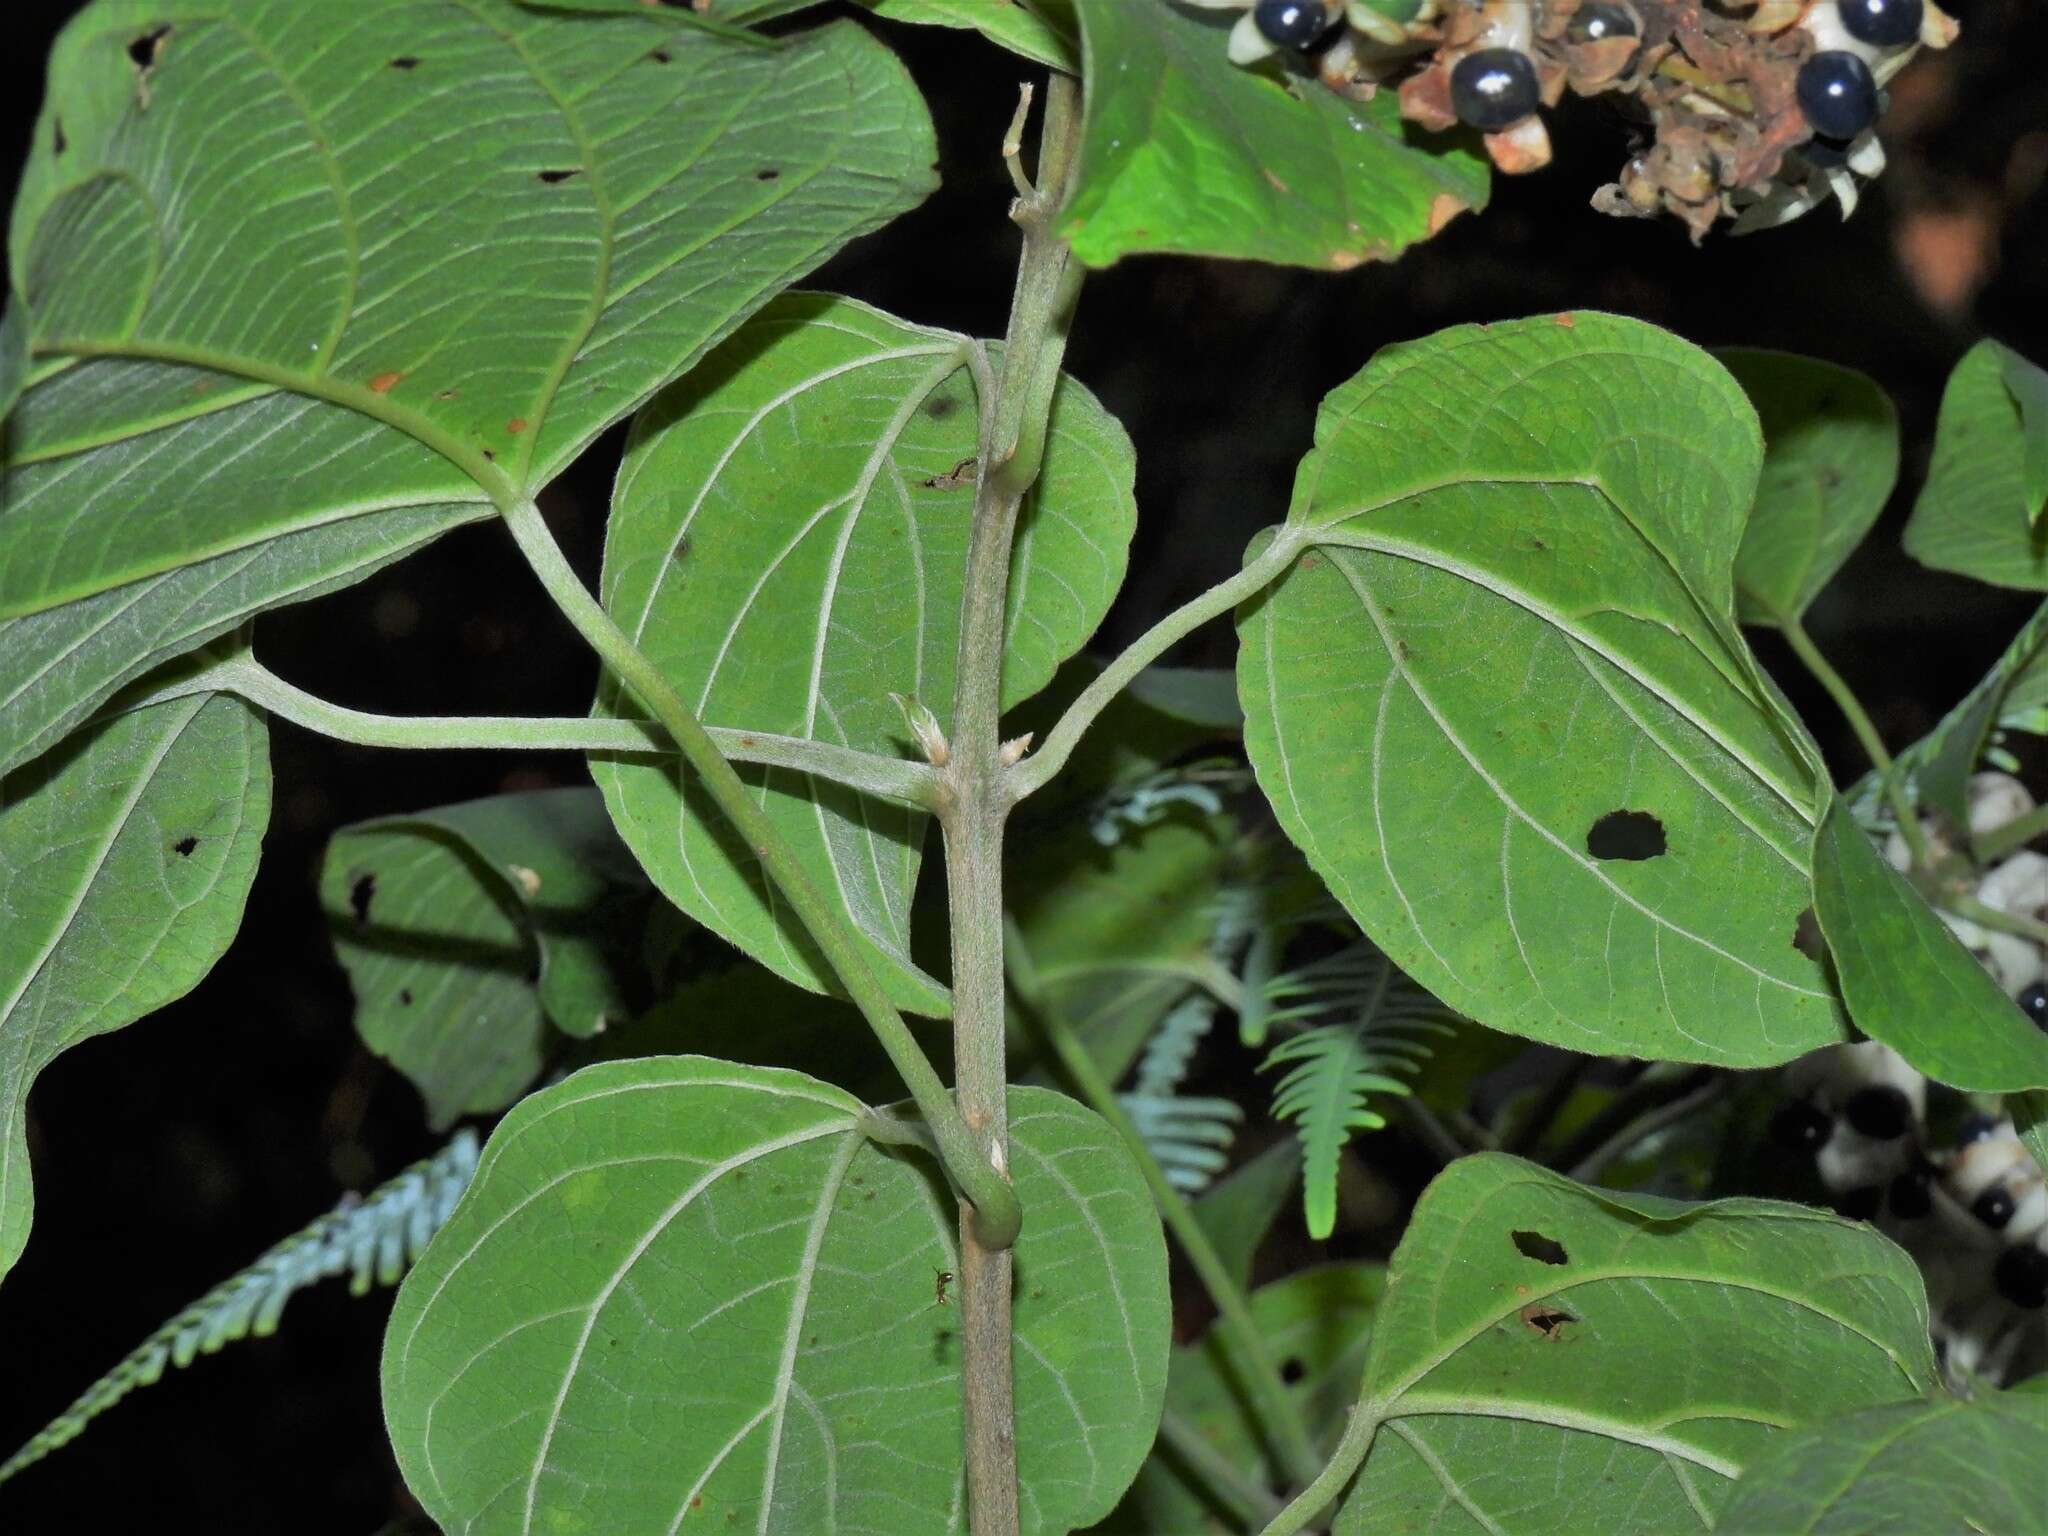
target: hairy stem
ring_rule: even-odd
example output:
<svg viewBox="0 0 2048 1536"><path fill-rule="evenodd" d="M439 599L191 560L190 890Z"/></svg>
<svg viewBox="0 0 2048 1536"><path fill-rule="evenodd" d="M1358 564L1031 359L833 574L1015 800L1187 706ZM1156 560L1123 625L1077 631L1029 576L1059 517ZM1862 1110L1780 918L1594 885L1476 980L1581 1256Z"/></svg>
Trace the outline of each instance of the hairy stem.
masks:
<svg viewBox="0 0 2048 1536"><path fill-rule="evenodd" d="M1310 1527L1334 1503L1365 1460L1382 1419L1378 1404L1367 1400L1354 1408L1345 1430L1326 1465L1300 1494L1263 1529L1259 1536L1294 1536Z"/></svg>
<svg viewBox="0 0 2048 1536"><path fill-rule="evenodd" d="M234 655L117 701L116 709L127 710L201 693L227 692L299 727L334 740L378 748L464 750L561 750L629 755L673 755L680 749L655 721L595 718L391 716L355 710L329 702L283 679L245 653ZM928 809L936 800L937 776L931 766L796 737L733 729L707 728L707 734L726 760L794 769L882 799Z"/></svg>
<svg viewBox="0 0 2048 1536"><path fill-rule="evenodd" d="M1092 722L1134 678L1184 636L1261 592L1282 575L1302 548L1303 540L1294 531L1283 528L1236 576L1208 590L1159 621L1111 663L1078 695L1047 735L1039 750L1010 771L1011 796L1019 801L1041 788L1062 769Z"/></svg>
<svg viewBox="0 0 2048 1536"><path fill-rule="evenodd" d="M973 1208L962 1217L993 1247L1007 1247L1019 1228L1021 1215L1011 1183L989 1160L887 995L868 968L860 940L843 911L815 887L794 852L722 754L712 737L667 681L583 585L563 557L534 502L520 502L504 510L504 520L523 554L559 608L625 685L648 708L755 856L820 950L897 1069L937 1140L947 1171Z"/></svg>
<svg viewBox="0 0 2048 1536"><path fill-rule="evenodd" d="M1114 1128L1138 1164L1161 1215L1218 1309L1217 1334L1235 1374L1254 1404L1261 1425L1272 1438L1284 1464L1279 1470L1291 1484L1305 1484L1314 1478L1322 1463L1301 1408L1286 1391L1278 1366L1252 1316L1248 1301L1182 1195L1171 1185L1094 1060L1059 1010L1049 1000L1013 922L1009 931L1010 979L1018 999L1039 1025L1064 1070L1084 1101Z"/></svg>
<svg viewBox="0 0 2048 1536"><path fill-rule="evenodd" d="M1994 864L2048 832L2048 806L2042 806L1972 839L1972 849L1980 864Z"/></svg>
<svg viewBox="0 0 2048 1536"><path fill-rule="evenodd" d="M1228 1509L1242 1528L1251 1529L1271 1519L1279 1512L1280 1502L1235 1466L1191 1423L1169 1410L1162 1415L1158 1440L1169 1456L1206 1487L1216 1500Z"/></svg>
<svg viewBox="0 0 2048 1536"><path fill-rule="evenodd" d="M1002 861L1004 828L1011 805L999 732L1009 573L1019 510L1036 479L1081 273L1053 228L1075 161L1082 112L1078 84L1055 75L1047 91L1035 190L1012 207L1024 242L999 376L982 400L976 495L963 590L958 659L938 811L945 846L953 970L953 1025L958 1103L984 1163L1007 1167ZM973 1536L1015 1536L1019 1526L1012 1371L1012 1267L1010 1254L963 1221L961 1233L960 1312L969 1514Z"/></svg>
<svg viewBox="0 0 2048 1536"><path fill-rule="evenodd" d="M1933 856L1919 818L1898 778L1892 757L1857 697L1812 641L1796 617L1784 616L1778 620L1780 630L1798 659L1829 694L1848 722L1877 774L1917 870L1932 870Z"/></svg>

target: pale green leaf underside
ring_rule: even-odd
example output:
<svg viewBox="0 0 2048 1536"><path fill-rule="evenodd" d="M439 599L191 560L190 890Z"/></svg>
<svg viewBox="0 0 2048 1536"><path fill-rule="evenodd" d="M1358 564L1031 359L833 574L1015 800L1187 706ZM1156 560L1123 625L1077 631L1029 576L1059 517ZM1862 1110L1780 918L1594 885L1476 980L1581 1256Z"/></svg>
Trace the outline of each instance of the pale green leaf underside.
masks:
<svg viewBox="0 0 2048 1536"><path fill-rule="evenodd" d="M894 757L916 752L894 693L925 703L944 725L951 715L979 414L963 337L905 324L853 301L796 293L777 301L688 379L655 401L638 421L615 494L602 582L606 604L707 724L815 739ZM1037 691L1096 628L1120 584L1135 519L1133 452L1121 428L1071 379L1057 393L1043 473L1023 513L1011 573L1002 698L1008 705ZM829 972L695 780L680 788L675 766L611 760L593 766L622 834L669 900L790 980L821 989ZM946 993L910 959L910 907L928 825L925 815L779 769L740 770L825 891L844 903L900 1006L943 1013Z"/></svg>
<svg viewBox="0 0 2048 1536"><path fill-rule="evenodd" d="M356 1028L368 1046L415 1082L438 1129L463 1116L505 1109L533 1082L549 1056L549 1024L569 1035L587 1036L627 1016L629 1006L612 959L637 943L636 926L616 927L643 887L594 790L573 788L505 795L347 827L330 841L320 878L321 899L334 945L356 996Z"/></svg>
<svg viewBox="0 0 2048 1536"><path fill-rule="evenodd" d="M1162 252L1242 258L1337 270L1392 257L1487 199L1490 167L1464 144L1418 142L1390 90L1359 104L1304 80L1286 87L1266 72L1242 69L1225 56L1231 13L1204 12L1156 0L1079 0L1086 63L1087 111L1078 184L1061 224L1079 258L1098 267L1132 254Z"/></svg>
<svg viewBox="0 0 2048 1536"><path fill-rule="evenodd" d="M1864 1411L1787 1435L1747 1472L1723 1510L1716 1529L1725 1536L1978 1536L1992 1532L2036 1536L2048 1531L2048 1398L2029 1393L1990 1393L1974 1401L1906 1402Z"/></svg>
<svg viewBox="0 0 2048 1536"><path fill-rule="evenodd" d="M1761 454L1754 417L1735 382L1704 353L1639 322L1584 314L1453 331L1386 351L1326 401L1283 536L1307 548L1283 580L1241 615L1239 678L1250 758L1284 828L1376 944L1445 1003L1491 1027L1584 1051L1755 1067L1783 1061L1840 1036L1839 1008L1820 966L1792 944L1807 892L1813 794L1799 727L1775 704L1733 624L1730 573ZM1597 830L1619 831L1627 857Z"/></svg>
<svg viewBox="0 0 2048 1536"><path fill-rule="evenodd" d="M649 10L608 18L530 9L502 0L362 0L344 20L295 0L248 0L229 11L194 0L99 0L64 33L12 225L11 259L38 363L11 423L5 511L0 514L0 616L50 615L43 628L7 635L0 701L37 732L162 656L162 623L108 622L94 600L162 606L154 581L200 562L240 555L240 596L187 595L174 628L185 646L368 565L539 488L602 430L683 369L782 286L930 189L933 145L920 99L894 58L853 27L833 26L773 49ZM168 25L146 72L128 49ZM53 677L64 685L39 705L13 696ZM327 541L287 545L346 528L349 560Z"/></svg>
<svg viewBox="0 0 2048 1536"><path fill-rule="evenodd" d="M1896 411L1883 391L1865 375L1814 359L1770 351L1728 348L1715 354L1744 387L1761 420L1766 452L1754 504L1740 547L1735 574L1740 614L1744 621L1762 623L1800 617L1864 537L1884 507L1898 476L1899 441Z"/></svg>
<svg viewBox="0 0 2048 1536"><path fill-rule="evenodd" d="M956 1307L935 1302L935 1273L957 1269L954 1204L921 1156L881 1148L860 1136L858 1100L801 1074L684 1057L595 1066L519 1105L492 1136L471 1191L400 1292L383 1353L384 1402L400 1464L414 1493L451 1536L533 1531L654 1536L691 1528L881 1536L965 1530ZM1108 1512L1149 1448L1163 1398L1170 1322L1163 1239L1141 1180L1111 1131L1079 1105L1042 1089L1011 1091L1011 1168L1030 1218L1016 1249L1017 1437L1025 1530L1062 1533Z"/></svg>
<svg viewBox="0 0 2048 1536"><path fill-rule="evenodd" d="M1697 1204L1595 1192L1516 1159L1488 1154L1455 1162L1424 1194L1390 1267L1388 1289L1375 1314L1361 1410L1379 1421L1371 1452L1335 1527L1340 1536L1401 1529L1481 1536L1707 1530L1733 1479L1791 1426L1931 1391L1935 1378L1924 1290L1912 1259L1870 1228L1798 1206L1746 1199Z"/></svg>
<svg viewBox="0 0 2048 1536"><path fill-rule="evenodd" d="M114 717L51 757L0 782L0 1275L11 1267L28 1235L32 1201L23 1118L26 1096L38 1071L79 1041L120 1028L187 993L221 956L239 925L268 817L270 780L265 729L255 713L231 698L194 698Z"/></svg>
<svg viewBox="0 0 2048 1536"><path fill-rule="evenodd" d="M1925 565L2000 585L2031 590L2048 590L2048 530L2034 516L2032 473L2047 450L2030 444L2029 434L2048 435L2048 422L2029 421L2006 376L2007 361L2030 367L1996 342L1986 340L1974 346L1952 372L1942 399L1930 469L1903 537L1907 551Z"/></svg>
<svg viewBox="0 0 2048 1536"><path fill-rule="evenodd" d="M1885 861L1855 823L1846 802L1837 801L1817 835L1814 852L1815 909L1851 1016L1859 1029L1892 1048L1928 1077L1967 1091L2002 1092L2048 1087L2048 1040L1907 881Z"/></svg>

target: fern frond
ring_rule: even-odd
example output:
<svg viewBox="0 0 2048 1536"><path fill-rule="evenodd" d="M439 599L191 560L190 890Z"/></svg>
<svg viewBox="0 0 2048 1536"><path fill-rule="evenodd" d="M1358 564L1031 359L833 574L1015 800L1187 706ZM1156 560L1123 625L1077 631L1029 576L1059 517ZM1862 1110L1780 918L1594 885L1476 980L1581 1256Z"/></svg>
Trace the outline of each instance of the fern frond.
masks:
<svg viewBox="0 0 2048 1536"><path fill-rule="evenodd" d="M1373 1095L1409 1096L1408 1081L1430 1054L1424 1038L1447 1028L1448 1011L1363 939L1344 950L1273 978L1264 986L1266 1025L1300 1029L1272 1048L1259 1070L1287 1069L1276 1085L1271 1109L1276 1118L1296 1123L1303 1159L1305 1217L1311 1237L1328 1238L1335 1226L1338 1155L1355 1132L1383 1129L1387 1120L1374 1106Z"/></svg>
<svg viewBox="0 0 2048 1536"><path fill-rule="evenodd" d="M1089 811L1091 837L1105 848L1121 841L1127 829L1142 829L1160 821L1177 805L1187 805L1206 815L1216 815L1224 808L1220 791L1240 791L1251 782L1247 769L1218 758L1161 770L1115 789L1098 799Z"/></svg>
<svg viewBox="0 0 2048 1536"><path fill-rule="evenodd" d="M168 1368L188 1366L198 1355L214 1353L232 1341L274 1333L290 1297L325 1279L348 1273L352 1295L396 1283L447 1219L475 1171L479 1149L475 1132L465 1128L434 1156L416 1164L364 1196L353 1195L170 1319L0 1467L0 1483L78 1437L93 1419L139 1388L156 1383Z"/></svg>
<svg viewBox="0 0 2048 1536"><path fill-rule="evenodd" d="M1201 1193L1227 1167L1229 1151L1243 1117L1242 1107L1227 1098L1156 1096L1135 1093L1119 1095L1120 1104L1171 1186L1189 1196Z"/></svg>

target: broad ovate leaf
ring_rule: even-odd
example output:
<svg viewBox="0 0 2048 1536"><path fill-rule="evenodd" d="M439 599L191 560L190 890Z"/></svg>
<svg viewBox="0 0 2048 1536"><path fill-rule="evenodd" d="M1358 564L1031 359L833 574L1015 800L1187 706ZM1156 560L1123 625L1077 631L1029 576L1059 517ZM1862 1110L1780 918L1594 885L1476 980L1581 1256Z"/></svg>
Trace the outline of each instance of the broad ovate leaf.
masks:
<svg viewBox="0 0 2048 1536"><path fill-rule="evenodd" d="M780 298L692 376L664 394L639 418L616 489L602 575L606 605L709 725L803 737L894 757L917 751L897 696L924 704L944 726L950 717L975 479L978 412L966 338L906 324L851 300L799 293ZM1006 705L1035 693L1094 630L1120 585L1135 518L1133 453L1121 429L1084 388L1068 379L1057 390L1043 472L1022 514L1012 567L1002 689ZM785 977L821 989L830 972L702 789L675 765L610 758L593 767L619 829L664 894L685 912ZM910 908L929 823L926 815L790 771L753 767L740 770L824 892L841 902L867 943L871 963L902 1007L943 1013L946 991L911 959ZM598 701L601 712L632 708L613 688Z"/></svg>
<svg viewBox="0 0 2048 1536"><path fill-rule="evenodd" d="M1451 331L1387 350L1325 401L1281 539L1292 559L1284 578L1241 613L1239 675L1250 758L1285 830L1372 940L1444 1003L1490 1027L1578 1050L1753 1067L1781 1062L1841 1036L1839 1006L1819 962L1793 944L1808 893L1815 793L1804 736L1764 682L1733 623L1732 573L1762 454L1755 416L1733 378L1707 355L1650 325L1582 313Z"/></svg>
<svg viewBox="0 0 2048 1536"><path fill-rule="evenodd" d="M1985 340L1971 349L1953 371L1942 398L1932 462L1904 535L1905 549L1923 564L2002 586L2048 591L2048 530L2038 520L2044 494L2048 493L2048 381L2035 366L1995 341Z"/></svg>
<svg viewBox="0 0 2048 1536"><path fill-rule="evenodd" d="M127 679L271 606L354 580L457 524L534 493L604 429L689 365L782 286L929 191L934 147L921 101L895 59L853 26L834 25L773 48L646 7L606 16L493 1L362 0L339 28L326 9L292 0L97 0L63 33L11 225L10 257L29 357L28 389L9 418L0 547L0 761L21 761L54 740Z"/></svg>
<svg viewBox="0 0 2048 1536"><path fill-rule="evenodd" d="M1823 1421L1784 1437L1746 1472L1715 1525L1721 1536L1922 1536L2003 1532L2032 1536L2048 1531L2048 1399L2037 1392L1989 1392L1971 1401L1906 1401Z"/></svg>
<svg viewBox="0 0 2048 1536"><path fill-rule="evenodd" d="M1592 1190L1514 1158L1490 1154L1454 1162L1426 1191L1390 1264L1386 1293L1375 1311L1359 1411L1371 1432L1370 1451L1335 1524L1337 1536L1422 1529L1448 1536L1564 1536L1593 1531L1708 1531L1735 1478L1797 1425L1931 1392L1936 1380L1922 1279L1910 1257L1870 1228L1804 1207L1751 1199L1699 1204Z"/></svg>
<svg viewBox="0 0 2048 1536"><path fill-rule="evenodd" d="M345 827L329 844L321 876L322 902L333 943L355 993L357 1031L372 1050L405 1073L425 1098L431 1124L442 1128L464 1115L502 1110L529 1087L549 1058L553 1029L584 1038L631 1016L641 1002L633 978L646 903L646 885L615 835L595 791L585 788L511 794Z"/></svg>
<svg viewBox="0 0 2048 1536"><path fill-rule="evenodd" d="M1395 92L1383 89L1369 102L1353 101L1308 79L1235 66L1226 55L1227 35L1238 13L1199 10L1161 0L1082 0L1077 7L1085 50L1086 114L1078 181L1061 226L1081 260L1100 267L1132 254L1161 252L1241 258L1340 271L1393 257L1488 198L1489 163L1466 143L1421 140L1402 120Z"/></svg>
<svg viewBox="0 0 2048 1536"><path fill-rule="evenodd" d="M471 1189L400 1291L383 1352L384 1402L407 1484L444 1529L480 1536L534 1530L656 1536L692 1526L810 1536L817 1531L965 1531L958 1307L941 1299L936 1276L957 1269L955 1205L925 1157L867 1140L859 1100L799 1073L682 1057L594 1066L520 1104L490 1138ZM1138 1171L1110 1128L1073 1101L1045 1090L1012 1090L1010 1167L1029 1218L1015 1251L1017 1439L1025 1531L1063 1533L1108 1513L1150 1447L1164 1394L1170 1315L1163 1237Z"/></svg>
<svg viewBox="0 0 2048 1536"><path fill-rule="evenodd" d="M32 1201L24 1120L26 1096L37 1073L72 1045L128 1024L187 993L222 955L240 924L269 812L270 778L265 729L253 711L231 698L178 699L101 721L57 753L0 781L0 1106L0 1275L18 1258L29 1231Z"/></svg>
<svg viewBox="0 0 2048 1536"><path fill-rule="evenodd" d="M1747 622L1772 624L1800 618L1876 521L1896 482L1900 455L1897 413L1887 395L1865 375L1811 358L1764 350L1728 349L1715 354L1745 389L1759 416L1765 443L1765 457L1755 499L1739 550L1735 575L1740 616Z"/></svg>
<svg viewBox="0 0 2048 1536"><path fill-rule="evenodd" d="M1817 833L1814 851L1815 910L1850 1014L1859 1030L1891 1047L1925 1075L1965 1091L2004 1092L2048 1087L2048 1036L2036 1027L1904 877L1889 865L1855 823L1846 802L1836 802Z"/></svg>

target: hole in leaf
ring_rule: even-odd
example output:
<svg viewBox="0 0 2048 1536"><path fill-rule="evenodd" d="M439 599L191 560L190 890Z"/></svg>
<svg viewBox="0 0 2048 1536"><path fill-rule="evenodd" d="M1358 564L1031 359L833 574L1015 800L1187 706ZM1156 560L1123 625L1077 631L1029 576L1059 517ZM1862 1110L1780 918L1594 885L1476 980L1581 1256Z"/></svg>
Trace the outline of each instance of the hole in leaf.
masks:
<svg viewBox="0 0 2048 1536"><path fill-rule="evenodd" d="M53 136L52 145L53 153L60 156L64 154L68 147L68 141L61 119L54 119L53 124Z"/></svg>
<svg viewBox="0 0 2048 1536"><path fill-rule="evenodd" d="M421 61L415 56L401 56L390 61L390 68L404 72L408 72L417 68Z"/></svg>
<svg viewBox="0 0 2048 1536"><path fill-rule="evenodd" d="M160 58L164 44L173 29L168 23L142 33L132 40L127 50L129 58L138 70L146 74L154 67Z"/></svg>
<svg viewBox="0 0 2048 1536"><path fill-rule="evenodd" d="M1823 962L1825 955L1825 944L1814 909L1809 906L1801 911L1796 918L1791 942L1794 949L1817 963Z"/></svg>
<svg viewBox="0 0 2048 1536"><path fill-rule="evenodd" d="M358 924L367 924L370 908L376 889L375 875L366 873L353 878L349 891L349 904Z"/></svg>
<svg viewBox="0 0 2048 1536"><path fill-rule="evenodd" d="M399 999L401 1005L410 1007L413 1004L414 998L412 991L408 988L400 990Z"/></svg>
<svg viewBox="0 0 2048 1536"><path fill-rule="evenodd" d="M1645 861L1666 854L1668 844L1662 824L1656 817L1645 812L1628 810L1615 810L1599 818L1588 831L1586 845L1590 856L1602 860Z"/></svg>
<svg viewBox="0 0 2048 1536"><path fill-rule="evenodd" d="M1305 1363L1298 1357L1289 1357L1279 1366L1279 1373L1284 1383L1291 1385L1300 1382L1307 1375Z"/></svg>
<svg viewBox="0 0 2048 1536"><path fill-rule="evenodd" d="M199 841L196 836L188 835L173 844L174 851L181 857L189 857L196 851Z"/></svg>
<svg viewBox="0 0 2048 1536"><path fill-rule="evenodd" d="M1548 1265L1562 1266L1569 1262L1565 1246L1553 1239L1538 1232L1517 1230L1511 1233L1512 1243L1523 1256Z"/></svg>
<svg viewBox="0 0 2048 1536"><path fill-rule="evenodd" d="M672 62L672 55L667 49L657 48L646 57L657 63L666 64Z"/></svg>
<svg viewBox="0 0 2048 1536"><path fill-rule="evenodd" d="M1524 1324L1544 1338L1554 1340L1559 1338L1564 1328L1579 1321L1575 1316L1557 1307L1541 1303L1533 1303L1522 1308L1519 1315Z"/></svg>
<svg viewBox="0 0 2048 1536"><path fill-rule="evenodd" d="M542 170L537 174L540 181L549 185L556 185L567 181L580 174L580 168Z"/></svg>
<svg viewBox="0 0 2048 1536"><path fill-rule="evenodd" d="M778 168L768 167L756 172L755 179L759 182L766 183L778 180L781 173Z"/></svg>

